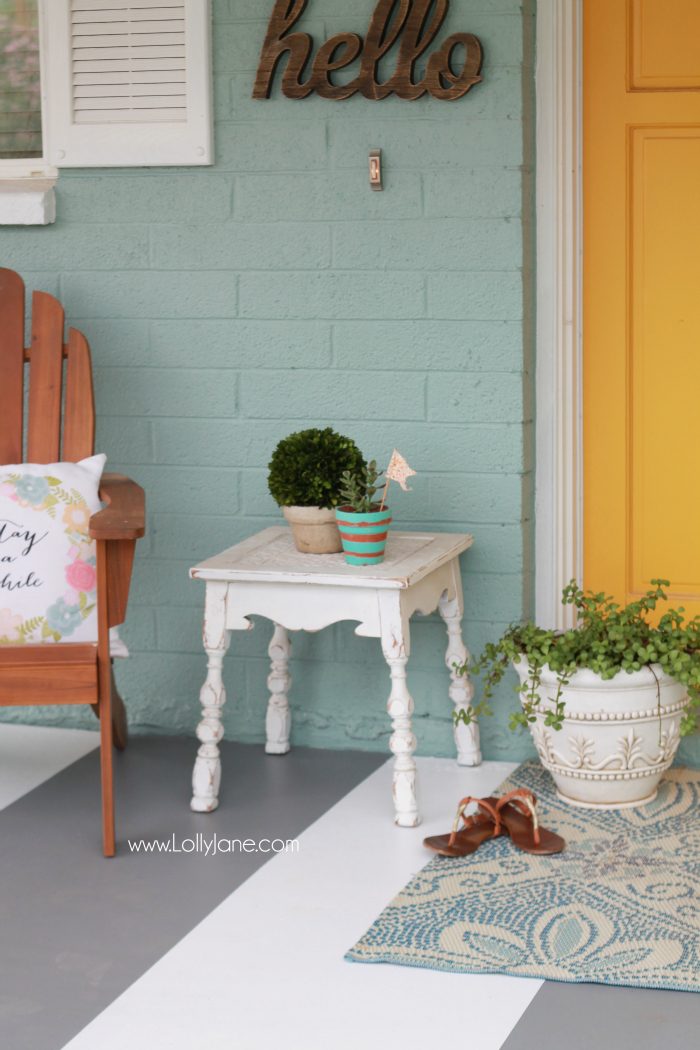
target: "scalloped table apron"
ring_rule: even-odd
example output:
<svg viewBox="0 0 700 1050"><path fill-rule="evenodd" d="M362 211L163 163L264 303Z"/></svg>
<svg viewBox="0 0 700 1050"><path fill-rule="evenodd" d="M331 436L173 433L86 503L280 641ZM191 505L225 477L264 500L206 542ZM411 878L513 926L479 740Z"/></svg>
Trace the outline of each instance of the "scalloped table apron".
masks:
<svg viewBox="0 0 700 1050"><path fill-rule="evenodd" d="M462 636L463 598L459 556L473 544L471 535L394 532L390 534L385 560L379 565L358 567L346 565L343 554L319 555L302 554L295 549L289 528L271 527L190 570L190 577L206 581L203 641L208 660L206 679L201 691L202 717L196 732L200 743L194 768L192 810L211 813L218 805L221 769L218 745L223 736L222 710L226 697L222 677L223 660L230 643L230 632L252 630L251 616L263 616L275 624L268 651L271 666L268 684L270 693L266 717L267 753L281 755L290 750L290 631L316 631L343 620L356 622L355 634L379 639L392 678L387 710L392 721L391 750L394 756L393 797L396 824L411 828L420 822L416 791L415 738L412 727L413 702L406 679L410 652L410 621L413 614L438 611L447 629L446 665L450 674L449 697L456 710L469 708L474 691L468 678L457 675L453 665L464 663L468 655ZM477 724L457 726L455 733L458 763L473 767L481 762Z"/></svg>

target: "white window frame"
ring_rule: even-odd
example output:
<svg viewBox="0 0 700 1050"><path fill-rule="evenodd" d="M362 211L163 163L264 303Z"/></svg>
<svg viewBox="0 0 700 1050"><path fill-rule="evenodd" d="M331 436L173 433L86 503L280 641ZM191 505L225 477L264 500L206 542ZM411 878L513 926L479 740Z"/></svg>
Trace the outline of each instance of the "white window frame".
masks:
<svg viewBox="0 0 700 1050"><path fill-rule="evenodd" d="M181 144L170 158L163 142L168 133L154 125L122 125L125 137L119 144L118 156L109 153L109 146L101 151L93 141L86 154L85 133L79 125L68 126L67 115L71 112L67 63L52 63L52 52L48 42L52 41L57 52L65 54L69 43L69 25L65 17L68 4L61 0L38 0L43 154L40 158L0 159L0 225L44 225L55 221L55 202L54 187L61 166L102 167L209 165L213 163L213 123L211 37L211 0L184 0L191 8L189 20L189 60L195 69L198 62L207 73L188 89L188 109L197 115L197 140L192 142L192 159L182 161ZM83 153L69 157L69 143L83 140ZM160 144L157 159L153 155L154 141Z"/></svg>
<svg viewBox="0 0 700 1050"><path fill-rule="evenodd" d="M45 50L46 28L44 22L42 0L38 0L39 26L39 48L41 92L42 146L43 152L42 157L7 159L0 159L0 180L19 180L27 178L38 179L57 178L58 170L52 165L48 163L44 134L44 129L46 121L44 84L46 72L45 65Z"/></svg>
<svg viewBox="0 0 700 1050"><path fill-rule="evenodd" d="M54 187L58 176L58 170L47 159L44 131L46 122L44 86L45 80L45 47L46 31L42 14L42 0L39 0L39 48L41 89L42 157L26 158L0 159L0 225L47 225L55 221L56 212Z"/></svg>
<svg viewBox="0 0 700 1050"><path fill-rule="evenodd" d="M583 206L582 153L582 30L583 0L538 0L536 85L537 249L536 482L535 593L537 622L547 628L566 628L573 624L572 607L561 606L561 590L572 577L582 581L583 566L582 262L583 254L582 214Z"/></svg>

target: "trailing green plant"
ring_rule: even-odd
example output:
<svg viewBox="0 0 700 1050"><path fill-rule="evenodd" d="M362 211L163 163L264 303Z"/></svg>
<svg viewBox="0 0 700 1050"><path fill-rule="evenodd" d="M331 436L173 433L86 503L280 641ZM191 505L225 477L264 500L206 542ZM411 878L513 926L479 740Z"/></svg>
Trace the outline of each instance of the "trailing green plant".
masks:
<svg viewBox="0 0 700 1050"><path fill-rule="evenodd" d="M291 434L281 440L275 449L269 464L268 485L270 493L279 506L317 506L323 508L333 508L340 502L341 478L346 474L352 477L361 476L366 467L365 459L353 440L339 434L329 427L324 429L313 428Z"/></svg>
<svg viewBox="0 0 700 1050"><path fill-rule="evenodd" d="M697 727L697 709L700 705L700 615L686 621L683 608L667 610L654 624L651 618L659 602L667 601L668 580L653 579L652 588L636 601L622 606L603 592L584 592L573 579L563 590L563 604L575 606L578 625L566 631L545 630L530 622L511 625L497 642L487 644L479 657L455 668L459 674L482 675L482 697L469 710L455 713L455 721L469 724L476 716L493 714L490 699L511 663L522 658L528 662L529 676L518 688L521 698L521 709L511 714L510 728L515 729L535 722L538 714L544 714L544 723L557 731L562 728L565 711L562 693L575 671L586 668L608 681L621 671L631 673L654 664L660 665L664 672L686 687L690 701L681 724L681 734L686 735ZM538 691L544 666L555 673L557 686L549 704L542 710Z"/></svg>
<svg viewBox="0 0 700 1050"><path fill-rule="evenodd" d="M379 508L375 496L380 486L377 484L382 472L378 470L376 460L371 460L358 474L347 471L342 474L340 495L342 506L350 508L354 513L369 513Z"/></svg>

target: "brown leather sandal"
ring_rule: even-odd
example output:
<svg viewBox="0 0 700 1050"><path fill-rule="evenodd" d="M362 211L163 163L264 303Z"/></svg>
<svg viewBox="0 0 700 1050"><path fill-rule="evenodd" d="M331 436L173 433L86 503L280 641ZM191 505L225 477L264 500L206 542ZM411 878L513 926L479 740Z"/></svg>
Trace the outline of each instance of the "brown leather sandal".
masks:
<svg viewBox="0 0 700 1050"><path fill-rule="evenodd" d="M496 808L506 832L508 833L514 845L526 852L538 855L550 855L563 851L566 845L565 840L560 836L540 826L537 813L537 798L529 789L521 788L510 792L496 801Z"/></svg>
<svg viewBox="0 0 700 1050"><path fill-rule="evenodd" d="M502 822L496 805L498 800L492 797L482 799L467 797L460 801L451 833L424 838L424 846L442 855L450 857L462 857L475 852L486 840L500 836L503 832ZM480 810L472 816L466 817L463 812L470 803L476 803ZM464 826L459 829L460 819Z"/></svg>

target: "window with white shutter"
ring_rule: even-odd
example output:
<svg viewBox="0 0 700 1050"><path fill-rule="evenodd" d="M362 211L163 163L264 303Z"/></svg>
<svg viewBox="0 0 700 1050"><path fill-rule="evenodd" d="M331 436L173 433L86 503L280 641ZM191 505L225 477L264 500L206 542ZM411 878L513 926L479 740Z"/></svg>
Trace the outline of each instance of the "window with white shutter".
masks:
<svg viewBox="0 0 700 1050"><path fill-rule="evenodd" d="M212 164L210 21L210 0L41 0L44 32L43 73L45 153L48 161L58 167L188 165Z"/></svg>

